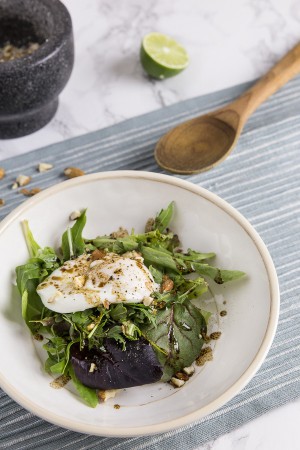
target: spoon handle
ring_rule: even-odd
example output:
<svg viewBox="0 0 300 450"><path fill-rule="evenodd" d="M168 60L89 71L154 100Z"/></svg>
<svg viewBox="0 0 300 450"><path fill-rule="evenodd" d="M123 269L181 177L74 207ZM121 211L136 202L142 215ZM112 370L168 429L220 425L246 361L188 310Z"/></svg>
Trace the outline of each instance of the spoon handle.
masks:
<svg viewBox="0 0 300 450"><path fill-rule="evenodd" d="M240 110L242 117L244 123L248 118L257 108L261 104L270 96L278 90L292 78L300 72L300 43L299 43L292 49L280 60L256 83L234 102L236 110Z"/></svg>

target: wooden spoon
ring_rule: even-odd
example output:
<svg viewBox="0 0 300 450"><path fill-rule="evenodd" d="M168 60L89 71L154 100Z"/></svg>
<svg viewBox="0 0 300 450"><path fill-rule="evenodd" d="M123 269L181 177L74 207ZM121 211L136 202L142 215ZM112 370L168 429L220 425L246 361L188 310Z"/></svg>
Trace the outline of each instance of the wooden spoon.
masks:
<svg viewBox="0 0 300 450"><path fill-rule="evenodd" d="M246 122L251 114L255 111L257 107L293 77L300 72L300 43L290 51L268 72L253 86L233 102L218 110L190 120L177 126L162 137L158 142L155 149L155 157L158 164L165 169L172 172L184 174L192 174L210 169L227 157L235 145Z"/></svg>

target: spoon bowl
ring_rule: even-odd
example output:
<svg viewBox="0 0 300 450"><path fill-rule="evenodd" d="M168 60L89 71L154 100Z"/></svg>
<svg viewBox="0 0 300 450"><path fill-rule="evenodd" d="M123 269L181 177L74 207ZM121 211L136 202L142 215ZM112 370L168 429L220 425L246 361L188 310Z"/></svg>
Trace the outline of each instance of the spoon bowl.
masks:
<svg viewBox="0 0 300 450"><path fill-rule="evenodd" d="M213 116L206 115L201 117L190 120L178 126L165 135L160 140L156 147L156 160L164 169L178 173L184 174L188 174L210 169L227 156L228 151L233 147L236 137L235 129L228 123Z"/></svg>
<svg viewBox="0 0 300 450"><path fill-rule="evenodd" d="M179 125L172 129L159 140L155 149L155 157L158 164L163 168L169 171L182 174L191 174L208 170L225 159L229 154L237 142L244 125L250 116L257 108L263 102L293 77L300 72L300 44L298 44L283 57L273 68L248 90L233 102L218 110L190 120Z"/></svg>

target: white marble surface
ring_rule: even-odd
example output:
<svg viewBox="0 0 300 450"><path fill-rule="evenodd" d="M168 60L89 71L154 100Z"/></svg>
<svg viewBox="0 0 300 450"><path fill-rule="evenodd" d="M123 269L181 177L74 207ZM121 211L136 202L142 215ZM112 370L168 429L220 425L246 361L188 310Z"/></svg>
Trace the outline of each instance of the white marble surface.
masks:
<svg viewBox="0 0 300 450"><path fill-rule="evenodd" d="M188 98L217 90L258 77L300 39L300 0L150 0L146 1L136 0L87 0L83 1L63 0L72 15L75 36L76 58L73 74L61 96L59 109L55 117L46 127L30 136L13 140L0 141L0 159L23 153L45 145L98 129ZM300 399L265 415L222 437L203 446L198 450L280 450L284 449L295 450L300 449ZM160 31L171 35L179 40L188 50L191 60L189 68L177 77L161 82L150 81L143 73L138 56L141 37L149 31Z"/></svg>

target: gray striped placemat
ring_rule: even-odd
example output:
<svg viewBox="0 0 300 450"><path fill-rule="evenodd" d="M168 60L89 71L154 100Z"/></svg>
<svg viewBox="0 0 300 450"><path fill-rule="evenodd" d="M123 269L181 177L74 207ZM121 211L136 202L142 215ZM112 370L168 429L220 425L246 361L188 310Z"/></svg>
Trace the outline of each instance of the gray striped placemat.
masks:
<svg viewBox="0 0 300 450"><path fill-rule="evenodd" d="M300 203L300 104L299 100L300 82L299 76L270 99L252 116L245 128L237 147L229 158L219 166L209 172L185 178L210 190L224 198L240 211L255 227L267 245L277 268L281 289L281 310L278 331L269 355L258 373L242 392L225 406L196 424L161 435L128 439L104 438L85 435L66 430L50 424L29 413L0 391L0 449L91 449L98 448L116 450L192 449L233 429L275 407L297 398L300 394L300 312L299 261L300 231L299 217ZM33 177L32 187L46 188L64 179L63 169L71 165L79 167L88 173L107 170L130 169L162 172L155 163L153 156L153 148L159 137L177 123L224 104L242 92L247 86L243 85L183 102L161 110L135 118L105 129L37 150L28 154L9 159L1 163L8 173L0 185L0 196L7 202L0 212L2 218L25 198L9 188L18 174L24 173ZM36 165L42 161L53 163L55 167L52 171L42 174L36 172Z"/></svg>

